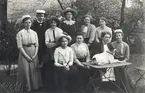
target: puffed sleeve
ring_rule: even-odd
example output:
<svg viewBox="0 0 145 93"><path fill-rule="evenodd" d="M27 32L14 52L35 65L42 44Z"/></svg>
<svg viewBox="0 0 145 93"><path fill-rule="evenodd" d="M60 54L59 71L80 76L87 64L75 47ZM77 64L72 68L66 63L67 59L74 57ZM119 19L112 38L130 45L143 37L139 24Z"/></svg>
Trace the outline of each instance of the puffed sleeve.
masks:
<svg viewBox="0 0 145 93"><path fill-rule="evenodd" d="M45 35L45 44L48 45L49 41L48 31L50 30L46 30Z"/></svg>
<svg viewBox="0 0 145 93"><path fill-rule="evenodd" d="M35 43L36 42L35 46L38 47L39 45L38 40L38 36L36 32L35 33L35 41L36 39Z"/></svg>
<svg viewBox="0 0 145 93"><path fill-rule="evenodd" d="M18 49L22 47L22 40L21 33L19 31L16 36L17 44Z"/></svg>

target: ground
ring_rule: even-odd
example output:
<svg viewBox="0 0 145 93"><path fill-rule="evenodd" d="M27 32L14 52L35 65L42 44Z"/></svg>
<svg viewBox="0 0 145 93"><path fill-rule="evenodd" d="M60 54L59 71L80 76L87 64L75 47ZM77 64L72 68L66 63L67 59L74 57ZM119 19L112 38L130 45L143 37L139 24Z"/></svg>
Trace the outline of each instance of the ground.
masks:
<svg viewBox="0 0 145 93"><path fill-rule="evenodd" d="M18 92L19 86L16 88L13 87L14 84L15 86L16 76L11 74L10 76L7 76L5 72L0 70L0 93L19 93L17 92L13 92L13 90L17 90ZM145 57L143 56L145 55L134 55L130 57L132 57L131 59L133 60L129 61L133 64L130 66L129 66L127 70L132 81L133 86L139 77L139 74L138 74L136 69L134 68L138 66L144 66L145 68L144 63L140 63L143 62L144 62ZM145 79L144 81L143 79L139 81L136 87L136 93L144 93L145 89ZM55 93L53 92L49 89L45 88L40 89L38 92L34 91L36 92L31 92L34 93ZM118 90L113 92L113 91L106 89L102 89L104 90L100 90L99 93L123 93L118 91Z"/></svg>

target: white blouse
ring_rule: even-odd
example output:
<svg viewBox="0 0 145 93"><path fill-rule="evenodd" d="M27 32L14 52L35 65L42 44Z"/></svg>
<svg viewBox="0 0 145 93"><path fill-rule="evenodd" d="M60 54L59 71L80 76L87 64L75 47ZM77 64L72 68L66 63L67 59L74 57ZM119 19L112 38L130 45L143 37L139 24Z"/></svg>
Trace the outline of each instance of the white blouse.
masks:
<svg viewBox="0 0 145 93"><path fill-rule="evenodd" d="M22 44L28 45L29 43L33 43L36 45L34 46L39 46L38 41L38 37L36 32L30 29L29 30L23 29L19 31L16 36L17 44L18 48L20 48L24 45Z"/></svg>
<svg viewBox="0 0 145 93"><path fill-rule="evenodd" d="M58 63L62 65L67 65L69 63L73 64L73 50L69 47L68 47L64 49L62 47L58 47L58 49L57 47L54 53L54 57L55 63Z"/></svg>
<svg viewBox="0 0 145 93"><path fill-rule="evenodd" d="M85 43L80 44L74 43L76 44L71 45L71 47L73 50L76 57L77 58L86 58L86 57L90 59L90 55L88 47Z"/></svg>
<svg viewBox="0 0 145 93"><path fill-rule="evenodd" d="M63 37L63 32L60 28L56 27L54 30L54 34L53 31L53 29L51 28L47 29L45 33L45 43L46 45L51 42L55 42L53 41L58 42L59 39L62 35ZM54 38L54 36L55 36L55 37Z"/></svg>

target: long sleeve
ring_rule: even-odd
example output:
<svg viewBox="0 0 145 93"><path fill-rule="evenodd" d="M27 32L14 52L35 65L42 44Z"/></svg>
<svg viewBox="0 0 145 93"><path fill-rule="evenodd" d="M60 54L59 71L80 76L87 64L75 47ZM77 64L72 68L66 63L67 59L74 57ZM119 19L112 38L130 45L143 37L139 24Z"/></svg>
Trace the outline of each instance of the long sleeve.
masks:
<svg viewBox="0 0 145 93"><path fill-rule="evenodd" d="M86 44L87 54L86 61L89 62L90 60L90 52L88 46Z"/></svg>
<svg viewBox="0 0 145 93"><path fill-rule="evenodd" d="M58 64L58 59L59 55L58 48L56 48L56 50L54 52L54 61L55 61L54 65L60 67L64 66L62 65L59 63Z"/></svg>
<svg viewBox="0 0 145 93"><path fill-rule="evenodd" d="M46 30L45 35L45 44L47 45L49 42L48 30Z"/></svg>
<svg viewBox="0 0 145 93"><path fill-rule="evenodd" d="M22 47L22 39L20 31L19 34L18 32L16 36L17 44L18 49Z"/></svg>
<svg viewBox="0 0 145 93"><path fill-rule="evenodd" d="M99 32L96 28L95 37L95 41L98 42L99 42Z"/></svg>
<svg viewBox="0 0 145 93"><path fill-rule="evenodd" d="M73 51L70 47L69 57L70 61L69 59L69 66L72 66L73 65L73 61L74 57Z"/></svg>
<svg viewBox="0 0 145 93"><path fill-rule="evenodd" d="M125 56L125 61L128 61L130 57L130 50L129 45L126 45Z"/></svg>
<svg viewBox="0 0 145 93"><path fill-rule="evenodd" d="M39 46L38 37L37 33L35 33L35 38L36 42L35 46L38 47Z"/></svg>
<svg viewBox="0 0 145 93"><path fill-rule="evenodd" d="M89 40L88 42L91 43L93 42L95 38L96 28L94 25L91 25L91 30Z"/></svg>

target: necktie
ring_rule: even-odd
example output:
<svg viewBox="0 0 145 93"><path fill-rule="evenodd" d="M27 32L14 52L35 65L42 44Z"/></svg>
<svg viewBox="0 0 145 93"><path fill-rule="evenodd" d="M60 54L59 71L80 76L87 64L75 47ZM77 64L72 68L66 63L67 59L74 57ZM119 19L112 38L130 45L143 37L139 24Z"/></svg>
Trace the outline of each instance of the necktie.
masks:
<svg viewBox="0 0 145 93"><path fill-rule="evenodd" d="M56 38L55 37L55 30L53 28L53 34L54 42Z"/></svg>

